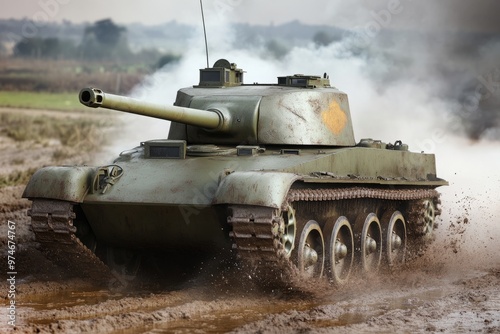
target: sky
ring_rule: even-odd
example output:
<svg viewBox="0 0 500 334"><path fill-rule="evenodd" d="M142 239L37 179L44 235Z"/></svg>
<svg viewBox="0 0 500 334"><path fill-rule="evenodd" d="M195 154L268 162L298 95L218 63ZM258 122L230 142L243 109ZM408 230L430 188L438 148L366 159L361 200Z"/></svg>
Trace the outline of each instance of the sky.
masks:
<svg viewBox="0 0 500 334"><path fill-rule="evenodd" d="M234 22L256 24L280 24L296 20L311 24L320 24L333 25L348 29L363 27L378 24L388 28L401 29L434 29L500 32L498 17L500 2L496 0L442 0L438 2L431 0L414 1L410 0L354 0L348 1L332 0L203 0L207 21L224 18ZM2 0L0 18L28 18L38 22L51 21L94 22L101 19L111 17L115 22L123 24L137 22L154 25L174 20L183 23L200 24L200 0L170 1L145 0L137 1L109 0L104 1L98 0L20 0L12 1Z"/></svg>

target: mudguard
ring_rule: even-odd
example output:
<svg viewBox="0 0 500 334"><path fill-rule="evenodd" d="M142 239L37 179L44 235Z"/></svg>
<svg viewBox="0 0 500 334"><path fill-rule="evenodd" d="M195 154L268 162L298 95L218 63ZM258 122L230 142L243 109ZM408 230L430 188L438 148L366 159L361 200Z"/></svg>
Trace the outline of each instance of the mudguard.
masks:
<svg viewBox="0 0 500 334"><path fill-rule="evenodd" d="M29 181L21 197L30 199L39 198L53 199L81 203L89 190L92 178L95 173L95 168L91 167L75 166L59 166L55 167L45 167L36 171Z"/></svg>
<svg viewBox="0 0 500 334"><path fill-rule="evenodd" d="M228 175L222 180L214 196L213 204L235 204L263 206L277 208L281 207L291 186L296 180L301 179L299 175L291 173L273 172L245 171L247 172L235 172Z"/></svg>

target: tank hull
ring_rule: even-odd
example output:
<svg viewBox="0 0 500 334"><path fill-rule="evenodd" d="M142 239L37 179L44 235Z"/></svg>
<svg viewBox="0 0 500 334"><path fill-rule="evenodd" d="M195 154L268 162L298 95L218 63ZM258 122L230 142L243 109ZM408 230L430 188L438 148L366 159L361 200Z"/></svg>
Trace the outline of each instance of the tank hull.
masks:
<svg viewBox="0 0 500 334"><path fill-rule="evenodd" d="M81 206L86 218L95 234L101 242L117 247L136 249L192 250L206 250L211 251L224 248L230 248L229 233L221 222L223 218L220 212L212 207L197 207L178 205L174 206L130 203L126 204L102 203L83 203Z"/></svg>
<svg viewBox="0 0 500 334"><path fill-rule="evenodd" d="M131 248L157 248L174 249L183 248L210 249L226 247L230 242L226 211L227 205L249 205L283 209L287 200L287 194L292 186L312 189L329 187L344 188L366 186L382 189L434 188L447 183L436 177L434 155L382 149L358 147L331 149L311 149L291 150L292 154L282 154L271 149L253 156L239 156L235 154L224 156L187 157L183 159L144 159L144 147L139 147L132 156L119 158L115 163L124 174L105 190L92 190L94 177L86 174L96 173L100 168L74 168L79 189L85 189L85 195L76 195L63 186L40 187L40 177L31 180L24 193L24 197L64 200L80 203L86 218L98 240L115 246ZM61 185L63 180L67 180L70 167L61 167L61 173L57 174L57 167L49 167L51 173L42 182Z"/></svg>

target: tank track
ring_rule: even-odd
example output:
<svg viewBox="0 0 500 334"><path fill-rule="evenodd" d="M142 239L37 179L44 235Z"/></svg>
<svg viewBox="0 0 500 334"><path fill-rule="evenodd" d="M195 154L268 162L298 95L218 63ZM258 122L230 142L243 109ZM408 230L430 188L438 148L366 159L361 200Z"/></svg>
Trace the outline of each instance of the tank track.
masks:
<svg viewBox="0 0 500 334"><path fill-rule="evenodd" d="M73 220L77 217L73 211L73 204L69 202L49 200L34 200L31 209L27 211L31 219L31 225L37 242L41 243L41 249L48 259L60 267L64 269L66 273L91 280L98 285L107 285L110 287L117 287L122 285L120 278L115 275L94 253L81 242L75 234L77 229L73 224Z"/></svg>
<svg viewBox="0 0 500 334"><path fill-rule="evenodd" d="M243 206L235 205L229 207L228 223L232 225L230 236L234 242L232 248L236 250L238 255L245 265L250 266L250 270L256 277L259 283L271 287L302 288L300 273L289 255L285 252L283 244L280 239L283 221L280 210L267 207L255 206ZM353 199L373 199L397 201L415 201L409 211L413 217L417 217L425 208L416 200L432 199L436 207L436 215L441 214L438 208L439 200L439 193L433 189L384 189L357 187L349 188L313 189L291 189L288 194L282 210L286 210L289 203L301 201L315 202L328 201L335 201Z"/></svg>
<svg viewBox="0 0 500 334"><path fill-rule="evenodd" d="M234 242L232 248L237 250L237 254L243 261L243 263L250 266L250 272L255 275L259 283L264 283L267 285L280 286L286 287L292 283L292 279L298 275L298 270L292 263L288 257L280 240L280 224L282 220L279 210L266 207L242 206L231 206L230 209L231 214L228 218L228 223L232 225L232 230L230 236Z"/></svg>

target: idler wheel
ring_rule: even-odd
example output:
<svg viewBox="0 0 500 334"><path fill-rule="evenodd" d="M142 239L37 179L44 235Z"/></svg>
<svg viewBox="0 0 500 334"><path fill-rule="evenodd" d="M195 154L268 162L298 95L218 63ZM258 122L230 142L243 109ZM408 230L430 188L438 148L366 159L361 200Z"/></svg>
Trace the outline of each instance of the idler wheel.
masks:
<svg viewBox="0 0 500 334"><path fill-rule="evenodd" d="M326 269L329 280L335 285L342 285L347 282L352 268L354 257L354 244L352 228L347 218L341 215L335 222L332 220L328 221L324 228L325 243L326 249Z"/></svg>
<svg viewBox="0 0 500 334"><path fill-rule="evenodd" d="M300 272L307 278L317 278L322 277L324 266L325 253L323 235L320 226L315 220L309 220L302 230L297 248L297 266Z"/></svg>
<svg viewBox="0 0 500 334"><path fill-rule="evenodd" d="M362 216L357 219L356 226L362 226L361 233L359 234L357 239L359 243L359 261L361 272L365 274L369 274L378 270L381 262L382 254L382 233L380 223L375 213L370 213L365 217Z"/></svg>
<svg viewBox="0 0 500 334"><path fill-rule="evenodd" d="M385 250L385 258L389 267L399 266L405 263L407 238L406 223L402 214L398 211L393 212L389 211L384 216L382 220L384 224L384 231L383 231Z"/></svg>

